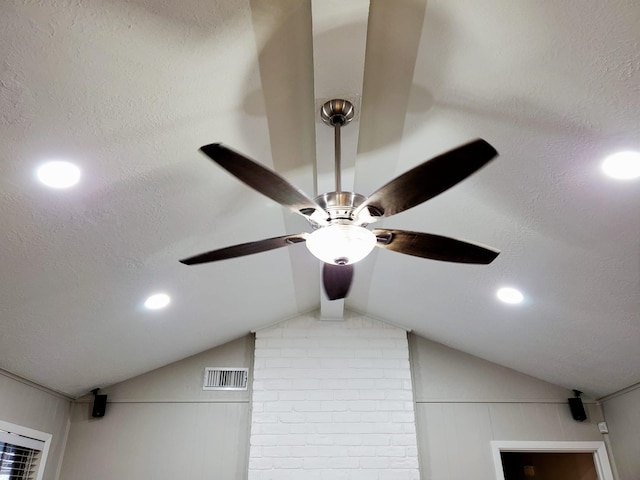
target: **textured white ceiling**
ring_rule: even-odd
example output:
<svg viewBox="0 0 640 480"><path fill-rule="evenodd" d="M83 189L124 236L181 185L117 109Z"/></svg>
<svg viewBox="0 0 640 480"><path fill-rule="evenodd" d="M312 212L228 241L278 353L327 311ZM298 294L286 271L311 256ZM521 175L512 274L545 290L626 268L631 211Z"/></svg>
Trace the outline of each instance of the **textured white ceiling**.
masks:
<svg viewBox="0 0 640 480"><path fill-rule="evenodd" d="M602 396L640 381L640 182L615 182L599 174L602 156L624 148L640 148L640 3L634 0L511 1L434 0L356 1L66 0L42 2L7 0L0 4L0 248L2 284L0 291L0 368L70 395L113 383L231 340L251 330L320 307L319 265L302 245L203 266L185 267L176 260L207 250L309 229L304 220L241 184L197 151L203 145L221 140L281 173L312 196L325 179L332 132L318 121L318 106L331 97L345 96L360 106L357 121L344 130L346 177L364 195L422 161L480 136L495 146L501 156L471 178L426 203L384 221L384 226L448 235L495 246L503 252L491 266L454 265L378 251L356 266L355 282L344 307L411 328L418 334L557 384ZM84 176L76 189L54 192L35 182L34 168L54 157L77 162ZM515 284L526 293L526 304L516 307L496 303L494 292L501 284ZM165 290L174 299L167 310L147 313L141 306L147 294Z"/></svg>

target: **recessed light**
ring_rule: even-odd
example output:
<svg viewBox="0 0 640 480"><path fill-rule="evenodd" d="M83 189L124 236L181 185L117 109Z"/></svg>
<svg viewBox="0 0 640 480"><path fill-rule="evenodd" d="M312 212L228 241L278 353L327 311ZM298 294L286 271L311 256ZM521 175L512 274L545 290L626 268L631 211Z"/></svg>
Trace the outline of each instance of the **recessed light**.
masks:
<svg viewBox="0 0 640 480"><path fill-rule="evenodd" d="M70 187L78 183L80 176L80 169L74 164L64 161L52 161L45 164L38 168L37 173L38 179L44 184L50 187L61 189Z"/></svg>
<svg viewBox="0 0 640 480"><path fill-rule="evenodd" d="M144 304L145 308L152 310L156 310L164 308L170 303L170 297L166 294L162 293L158 293L148 297Z"/></svg>
<svg viewBox="0 0 640 480"><path fill-rule="evenodd" d="M640 177L640 152L630 151L623 151L611 155L606 158L603 163L602 166L603 171L609 176L615 179L629 180Z"/></svg>
<svg viewBox="0 0 640 480"><path fill-rule="evenodd" d="M518 304L522 302L524 298L522 293L518 290L514 288L510 287L503 287L498 290L496 294L498 299L505 303L512 304Z"/></svg>

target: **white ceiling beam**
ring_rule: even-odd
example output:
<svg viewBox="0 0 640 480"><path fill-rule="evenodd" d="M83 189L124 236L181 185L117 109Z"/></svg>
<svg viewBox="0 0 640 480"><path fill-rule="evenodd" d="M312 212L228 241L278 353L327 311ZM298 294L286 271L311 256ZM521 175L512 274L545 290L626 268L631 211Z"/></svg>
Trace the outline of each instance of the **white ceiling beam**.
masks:
<svg viewBox="0 0 640 480"><path fill-rule="evenodd" d="M398 168L407 114L410 105L414 82L414 73L424 25L428 0L371 0L368 25L365 66L361 104L357 153L358 162L354 170L354 190L364 195L369 195L399 174ZM351 308L367 310L368 293L377 263L373 253L368 260L357 265L358 282L353 286L361 294L352 296L361 300L359 304L350 301ZM384 227L384 220L376 225Z"/></svg>
<svg viewBox="0 0 640 480"><path fill-rule="evenodd" d="M322 123L319 114L321 106L330 99L339 98L349 100L356 108L356 117L350 124L341 130L342 148L342 173L341 178L342 190L352 191L354 184L354 172L359 130L359 113L362 94L370 0L354 0L347 2L339 0L312 0L313 59L314 63L314 93L316 105L316 179L317 193L323 193L335 190L334 152L334 130ZM344 308L344 300L329 301L321 291L321 318L343 318Z"/></svg>
<svg viewBox="0 0 640 480"><path fill-rule="evenodd" d="M285 177L295 186L312 196L315 189L315 131L313 62L311 20L311 6L309 0L250 0L252 23L255 35L262 97L269 131L269 137L274 169ZM291 270L298 311L306 311L317 303L317 277L309 274L309 268L317 268L316 263L305 247L288 248L291 264L281 266ZM308 229L308 225L298 216L283 208L283 219L287 233L298 233Z"/></svg>
<svg viewBox="0 0 640 480"><path fill-rule="evenodd" d="M333 0L312 0L313 55L314 67L314 89L316 104L316 142L317 180L318 194L335 190L334 179L334 134L333 129L323 124L319 116L319 110L326 101L335 98L343 98L349 100L356 107L356 118L342 130L342 182L344 190L353 190L353 173L357 148L359 128L359 113L362 94L366 47L367 27L370 1L366 0L355 0L348 2Z"/></svg>

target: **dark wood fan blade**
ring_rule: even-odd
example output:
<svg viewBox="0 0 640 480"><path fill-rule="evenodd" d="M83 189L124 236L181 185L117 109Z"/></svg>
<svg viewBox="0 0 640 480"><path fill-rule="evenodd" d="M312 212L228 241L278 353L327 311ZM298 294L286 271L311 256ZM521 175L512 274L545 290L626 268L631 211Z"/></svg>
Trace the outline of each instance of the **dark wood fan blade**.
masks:
<svg viewBox="0 0 640 480"><path fill-rule="evenodd" d="M320 224L325 224L329 215L303 192L295 187L280 175L243 155L218 143L214 143L200 148L201 151L226 170L248 186L297 213L309 218Z"/></svg>
<svg viewBox="0 0 640 480"><path fill-rule="evenodd" d="M188 265L193 265L222 260L244 256L280 248L305 241L304 233L295 235L288 235L261 240L232 246L208 252L181 260L179 262Z"/></svg>
<svg viewBox="0 0 640 480"><path fill-rule="evenodd" d="M376 229L372 231L378 239L376 246L382 248L413 256L451 262L475 264L489 264L499 255L499 251L490 247L442 236L425 233L401 230L383 229Z"/></svg>
<svg viewBox="0 0 640 480"><path fill-rule="evenodd" d="M447 152L423 163L396 178L374 192L358 209L356 214L366 208L373 218L370 223L380 218L389 217L413 207L439 194L463 180L482 167L497 155L497 151L488 143L480 138L469 143Z"/></svg>
<svg viewBox="0 0 640 480"><path fill-rule="evenodd" d="M333 300L342 299L346 297L349 291L353 279L354 271L353 265L337 265L325 263L323 267L323 286L329 300Z"/></svg>

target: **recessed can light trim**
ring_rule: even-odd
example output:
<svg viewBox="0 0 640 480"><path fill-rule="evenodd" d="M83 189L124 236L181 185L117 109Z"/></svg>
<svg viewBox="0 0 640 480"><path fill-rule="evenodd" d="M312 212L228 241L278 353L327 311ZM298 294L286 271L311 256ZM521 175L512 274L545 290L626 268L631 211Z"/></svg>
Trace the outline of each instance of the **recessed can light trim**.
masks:
<svg viewBox="0 0 640 480"><path fill-rule="evenodd" d="M611 155L606 158L602 164L602 170L611 178L622 180L630 180L640 178L640 152L632 151L623 151Z"/></svg>
<svg viewBox="0 0 640 480"><path fill-rule="evenodd" d="M523 294L517 289L512 287L503 287L498 289L496 293L497 298L501 301L508 304L519 304L523 302L524 298Z"/></svg>
<svg viewBox="0 0 640 480"><path fill-rule="evenodd" d="M61 189L65 189L74 186L79 182L81 175L80 169L72 163L65 161L52 161L44 164L37 169L37 176L41 183L52 188Z"/></svg>
<svg viewBox="0 0 640 480"><path fill-rule="evenodd" d="M145 308L152 310L157 310L162 309L168 306L171 300L168 294L162 293L157 293L148 297L144 303Z"/></svg>

